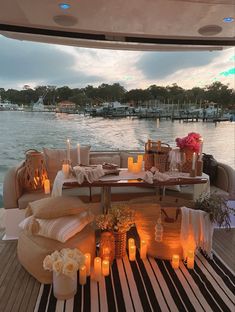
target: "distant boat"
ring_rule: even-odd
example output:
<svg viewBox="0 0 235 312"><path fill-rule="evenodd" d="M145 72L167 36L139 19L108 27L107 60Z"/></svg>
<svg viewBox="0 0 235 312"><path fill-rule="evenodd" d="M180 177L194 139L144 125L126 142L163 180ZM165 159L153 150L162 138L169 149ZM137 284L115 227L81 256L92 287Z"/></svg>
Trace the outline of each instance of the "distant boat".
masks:
<svg viewBox="0 0 235 312"><path fill-rule="evenodd" d="M43 100L43 96L40 96L37 102L34 103L32 109L34 112L40 112L45 111L44 103Z"/></svg>
<svg viewBox="0 0 235 312"><path fill-rule="evenodd" d="M7 101L2 101L0 96L0 111L14 111L19 110L19 108L18 104L14 104L9 101L5 100Z"/></svg>

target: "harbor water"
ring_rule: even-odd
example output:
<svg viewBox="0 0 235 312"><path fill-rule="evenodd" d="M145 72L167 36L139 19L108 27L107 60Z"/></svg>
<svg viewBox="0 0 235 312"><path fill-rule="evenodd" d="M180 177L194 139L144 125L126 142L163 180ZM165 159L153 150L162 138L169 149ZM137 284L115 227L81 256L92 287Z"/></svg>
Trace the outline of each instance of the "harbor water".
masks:
<svg viewBox="0 0 235 312"><path fill-rule="evenodd" d="M49 113L12 111L0 111L0 131L1 135L0 144L0 207L3 206L1 201L2 197L3 185L4 176L8 169L16 164L25 158L25 151L29 149L36 149L41 151L43 147L58 148L66 148L66 140L68 137L71 141L71 145L75 147L77 143L84 145L90 145L92 150L139 149L143 149L147 139L160 140L175 147L175 138L185 136L190 132L199 132L204 139L204 152L213 155L217 160L225 163L235 168L235 122L229 122L214 123L192 122L185 123L181 122L161 121L154 119L135 119L131 118L107 119L100 117L94 118L81 115L73 115Z"/></svg>

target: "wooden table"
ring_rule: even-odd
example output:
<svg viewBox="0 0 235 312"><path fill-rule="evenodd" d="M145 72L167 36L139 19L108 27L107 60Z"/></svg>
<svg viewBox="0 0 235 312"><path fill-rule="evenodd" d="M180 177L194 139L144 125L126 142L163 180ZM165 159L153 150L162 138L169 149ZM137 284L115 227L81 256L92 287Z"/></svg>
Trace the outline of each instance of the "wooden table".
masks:
<svg viewBox="0 0 235 312"><path fill-rule="evenodd" d="M148 183L142 179L128 179L124 180L122 179L118 180L116 176L114 180L110 180L104 181L100 180L92 183L85 182L81 184L74 180L74 181L64 182L63 188L84 187L101 187L101 203L104 214L105 212L106 214L111 205L111 187L128 187L132 186L137 187L162 187L176 185L191 185L204 184L208 183L208 178L204 177L186 178L172 178L166 181L160 181L154 180L153 184Z"/></svg>

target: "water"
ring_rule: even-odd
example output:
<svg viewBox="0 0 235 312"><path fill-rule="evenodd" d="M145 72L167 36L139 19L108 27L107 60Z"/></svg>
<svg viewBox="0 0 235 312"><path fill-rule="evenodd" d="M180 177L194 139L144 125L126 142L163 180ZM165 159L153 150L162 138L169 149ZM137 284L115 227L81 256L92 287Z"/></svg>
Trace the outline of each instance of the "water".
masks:
<svg viewBox="0 0 235 312"><path fill-rule="evenodd" d="M123 118L121 119L110 119L86 117L82 115L72 115L48 113L12 112L0 112L0 131L1 135L0 144L0 207L2 206L1 199L4 175L8 169L24 159L24 155L25 151L32 148L41 150L43 146L58 148L66 148L65 142L67 137L71 139L71 144L75 147L77 143L91 145L92 150L123 149L143 149L144 143L149 138L162 141L168 143L172 146L175 146L175 138L184 136L193 131L198 132L204 137L204 152L214 155L217 160L228 164L235 168L235 123L225 122L220 123L215 126L213 123L204 123L200 122L196 123L183 123L167 121L162 121L158 124L156 120Z"/></svg>

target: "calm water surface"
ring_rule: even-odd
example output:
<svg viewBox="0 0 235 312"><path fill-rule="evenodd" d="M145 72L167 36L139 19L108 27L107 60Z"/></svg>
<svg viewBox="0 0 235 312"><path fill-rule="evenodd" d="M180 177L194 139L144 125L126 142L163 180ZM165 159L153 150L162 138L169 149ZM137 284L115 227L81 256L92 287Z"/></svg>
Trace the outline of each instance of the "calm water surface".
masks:
<svg viewBox="0 0 235 312"><path fill-rule="evenodd" d="M110 119L86 117L82 115L72 115L48 113L12 112L0 112L0 131L1 135L0 144L0 194L2 194L2 188L4 176L8 169L24 159L24 154L26 150L33 148L41 150L43 146L58 148L65 148L65 144L66 138L70 138L72 145L76 146L76 143L87 144L91 145L93 150L116 149L143 149L144 143L148 138L155 140L161 140L175 147L175 138L184 136L193 131L198 132L204 137L204 152L213 154L216 159L230 165L235 168L235 123L223 122L219 124L196 122L183 123L167 121L162 121L158 124L156 120L124 118L120 119Z"/></svg>

